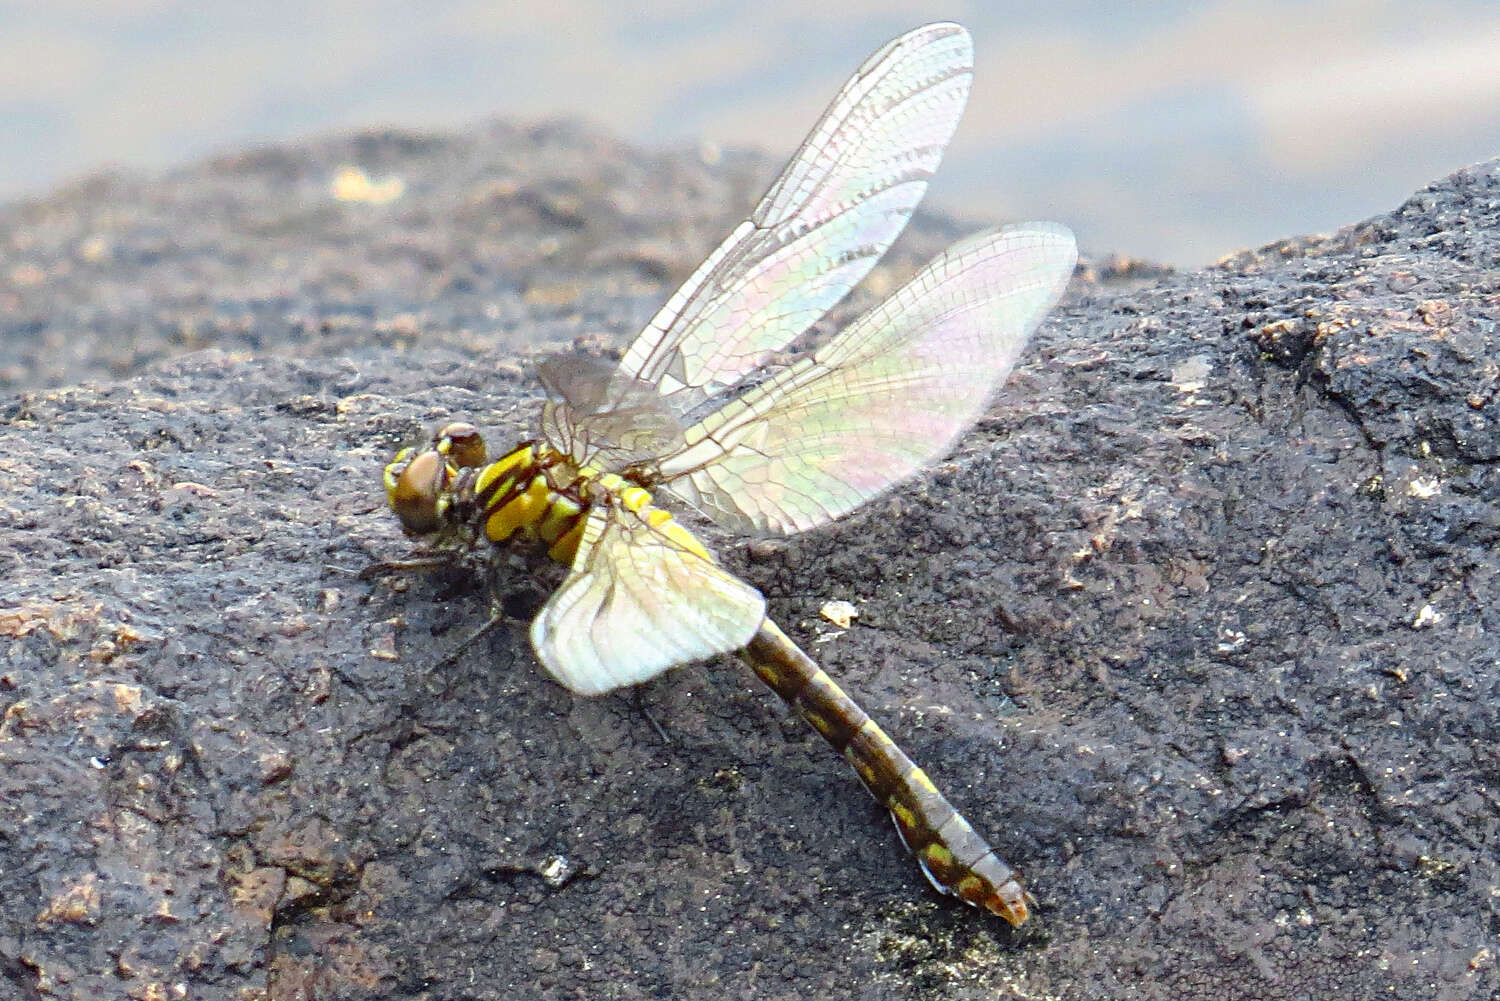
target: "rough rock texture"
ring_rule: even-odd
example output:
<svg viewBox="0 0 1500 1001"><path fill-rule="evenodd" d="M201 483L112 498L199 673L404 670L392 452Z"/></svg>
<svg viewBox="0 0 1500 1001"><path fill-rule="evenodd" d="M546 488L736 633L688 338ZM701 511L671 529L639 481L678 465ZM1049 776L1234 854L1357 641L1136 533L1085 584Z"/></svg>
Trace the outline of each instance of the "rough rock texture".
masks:
<svg viewBox="0 0 1500 1001"><path fill-rule="evenodd" d="M631 695L581 701L543 678L525 645L524 618L546 592L520 567L506 602L516 622L462 648L487 613L483 587L463 572L361 581L362 566L406 551L377 486L388 453L450 415L476 419L498 443L526 433L538 401L528 364L538 350L621 344L747 206L771 172L764 158L643 154L574 126L496 127L466 138L381 134L247 153L151 180L105 175L0 214L0 806L0 997L27 999L911 998L1487 998L1496 995L1500 892L1500 162L1461 170L1392 212L1335 234L1251 251L1195 274L1087 267L988 417L948 462L824 532L746 547L720 539L728 562L769 595L774 615L865 703L1026 875L1041 911L1021 932L932 894L842 763L731 660L683 668ZM960 230L922 218L869 285L881 293ZM842 634L817 614L834 597L854 601L860 618Z"/></svg>

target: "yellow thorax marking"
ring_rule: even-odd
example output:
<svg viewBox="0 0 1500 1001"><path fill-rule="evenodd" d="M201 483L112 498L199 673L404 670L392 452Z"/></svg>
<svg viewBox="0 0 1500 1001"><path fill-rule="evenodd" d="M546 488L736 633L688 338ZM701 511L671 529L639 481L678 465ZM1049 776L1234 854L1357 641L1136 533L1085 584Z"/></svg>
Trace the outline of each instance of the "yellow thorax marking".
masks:
<svg viewBox="0 0 1500 1001"><path fill-rule="evenodd" d="M675 546L705 560L713 558L693 534L674 520L670 512L654 506L652 493L617 474L586 465L575 468L570 481L553 485L553 477L562 472L566 481L567 462L555 466L545 462L534 445L527 444L480 469L473 488L478 498L507 499L487 516L484 526L486 536L493 542L502 542L519 532L536 537L548 544L548 556L566 565L572 564L584 532L584 511L592 497L604 493L625 510L640 517L648 527Z"/></svg>
<svg viewBox="0 0 1500 1001"><path fill-rule="evenodd" d="M547 513L551 489L544 475L538 475L518 494L488 517L485 524L486 535L494 542L503 542L517 532L531 527Z"/></svg>
<svg viewBox="0 0 1500 1001"><path fill-rule="evenodd" d="M483 495L498 478L505 477L514 477L518 469L532 464L535 460L535 447L528 445L516 449L500 459L488 465L481 470L476 481L476 493ZM511 484L500 484L499 492L506 490Z"/></svg>
<svg viewBox="0 0 1500 1001"><path fill-rule="evenodd" d="M571 566L575 559L578 546L583 535L586 523L586 519L579 517L574 522L572 528L557 538L548 548L548 554L551 559L566 566Z"/></svg>

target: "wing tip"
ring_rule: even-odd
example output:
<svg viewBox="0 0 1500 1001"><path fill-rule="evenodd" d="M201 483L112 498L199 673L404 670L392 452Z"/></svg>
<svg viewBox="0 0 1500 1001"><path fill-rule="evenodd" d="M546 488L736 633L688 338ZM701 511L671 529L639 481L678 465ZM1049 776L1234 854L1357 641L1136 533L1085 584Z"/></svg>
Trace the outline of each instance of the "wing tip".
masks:
<svg viewBox="0 0 1500 1001"><path fill-rule="evenodd" d="M992 247L999 251L1024 250L1037 255L1037 268L1055 276L1061 285L1066 285L1076 267L1078 256L1076 237L1068 227L1060 223L1049 221L1029 221L1008 224L979 231L951 244L940 256L950 259L961 259L983 248Z"/></svg>
<svg viewBox="0 0 1500 1001"><path fill-rule="evenodd" d="M936 21L916 27L889 41L869 57L856 75L857 79L901 53L903 59L907 51L916 52L944 43L953 45L955 52L947 61L951 69L972 72L973 68L973 38L963 25L950 21Z"/></svg>
<svg viewBox="0 0 1500 1001"><path fill-rule="evenodd" d="M954 21L942 20L930 22L914 28L895 39L895 44L904 44L919 41L937 40L951 37L959 39L972 50L972 35L964 25Z"/></svg>

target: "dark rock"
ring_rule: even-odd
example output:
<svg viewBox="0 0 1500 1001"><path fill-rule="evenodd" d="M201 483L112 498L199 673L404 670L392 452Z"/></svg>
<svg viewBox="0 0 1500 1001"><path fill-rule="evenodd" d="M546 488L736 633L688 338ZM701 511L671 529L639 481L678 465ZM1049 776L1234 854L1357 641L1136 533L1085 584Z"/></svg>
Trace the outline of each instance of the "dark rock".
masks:
<svg viewBox="0 0 1500 1001"><path fill-rule="evenodd" d="M1024 873L1041 909L1021 932L931 893L843 765L731 661L682 668L631 696L578 700L545 679L530 657L522 621L460 649L487 614L483 583L460 572L362 582L360 568L406 551L377 484L389 452L449 415L476 420L498 441L525 433L537 407L530 358L574 341L618 346L748 206L773 166L759 157L649 156L576 126L495 126L474 137L379 134L243 153L155 180L108 175L0 212L0 374L13 394L0 401L0 994L22 998L944 997L1469 999L1495 995L1500 841L1500 429L1500 161L1460 171L1375 220L1174 275L1123 257L1084 272L987 418L946 463L834 527L725 557L770 597L774 616L843 680ZM960 230L922 217L870 283L884 291ZM838 597L858 606L853 629L824 643L818 607ZM533 607L542 587L517 570L514 608Z"/></svg>

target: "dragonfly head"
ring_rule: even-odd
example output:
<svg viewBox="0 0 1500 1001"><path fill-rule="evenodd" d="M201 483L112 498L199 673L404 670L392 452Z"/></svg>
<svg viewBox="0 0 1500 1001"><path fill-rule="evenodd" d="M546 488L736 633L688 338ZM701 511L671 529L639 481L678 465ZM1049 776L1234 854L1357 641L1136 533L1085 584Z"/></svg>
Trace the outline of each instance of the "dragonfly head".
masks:
<svg viewBox="0 0 1500 1001"><path fill-rule="evenodd" d="M402 449L385 468L383 478L389 505L399 518L406 533L412 536L429 535L444 527L447 512L453 501L453 487L463 470L481 467L487 460L487 450L480 432L471 424L456 421L439 429L427 447Z"/></svg>

